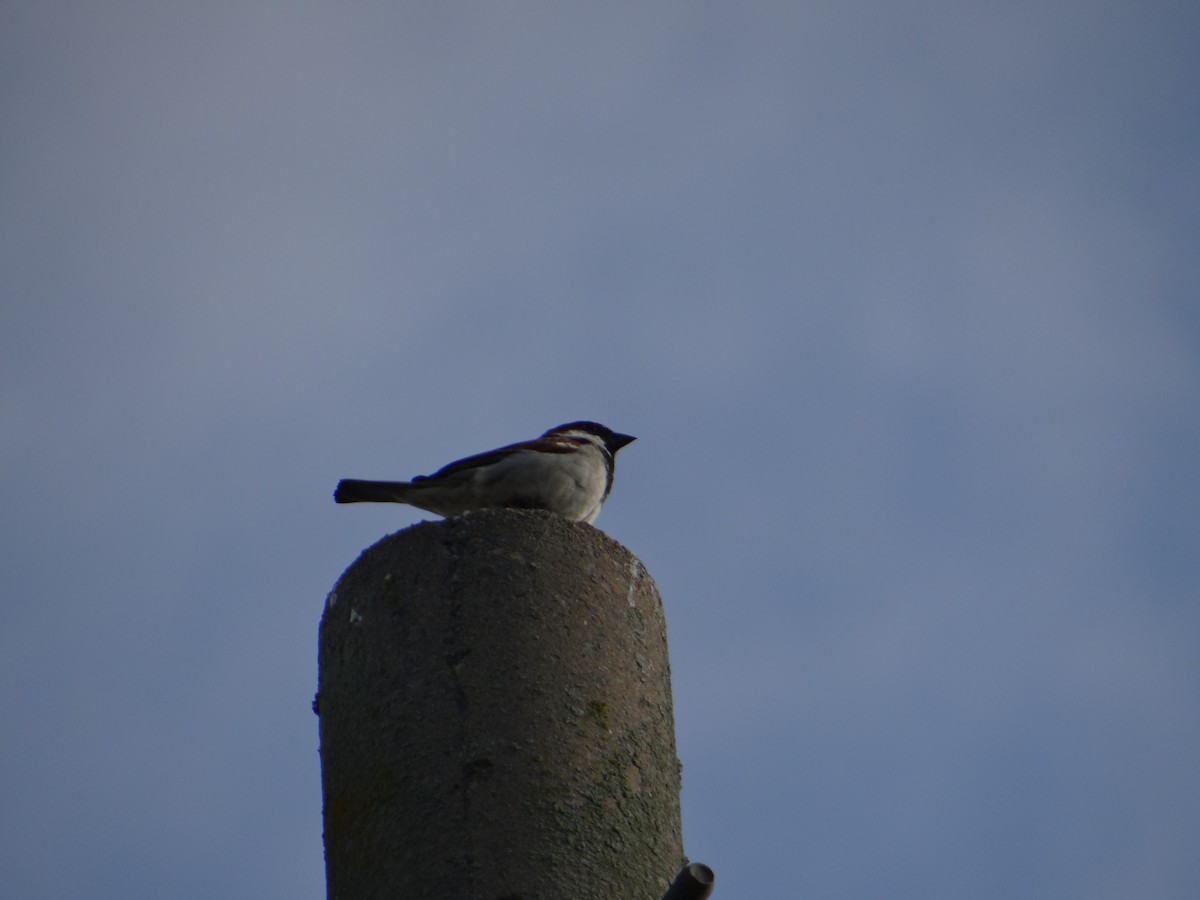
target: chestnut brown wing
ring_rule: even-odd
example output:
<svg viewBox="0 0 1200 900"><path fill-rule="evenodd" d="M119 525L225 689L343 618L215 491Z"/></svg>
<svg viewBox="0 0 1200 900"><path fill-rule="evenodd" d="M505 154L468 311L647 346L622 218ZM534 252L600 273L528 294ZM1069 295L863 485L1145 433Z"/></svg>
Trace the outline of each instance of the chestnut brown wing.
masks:
<svg viewBox="0 0 1200 900"><path fill-rule="evenodd" d="M497 449L474 455L449 463L430 475L413 477L412 482L418 482L440 478L467 470L495 464L519 450L530 450L546 453L569 453L580 444L585 443L582 439L566 438L559 436L554 438L543 438L511 444Z"/></svg>

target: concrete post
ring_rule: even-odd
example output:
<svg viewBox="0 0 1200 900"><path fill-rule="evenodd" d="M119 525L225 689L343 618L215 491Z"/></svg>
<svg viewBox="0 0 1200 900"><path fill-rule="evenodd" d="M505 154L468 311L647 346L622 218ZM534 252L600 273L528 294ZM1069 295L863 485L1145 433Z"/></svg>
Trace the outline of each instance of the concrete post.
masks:
<svg viewBox="0 0 1200 900"><path fill-rule="evenodd" d="M416 525L370 547L343 575L328 598L320 630L319 706L328 897L332 900L427 898L442 900L659 900L683 863L677 761L664 616L657 589L637 558L597 529L543 512L503 510Z"/></svg>

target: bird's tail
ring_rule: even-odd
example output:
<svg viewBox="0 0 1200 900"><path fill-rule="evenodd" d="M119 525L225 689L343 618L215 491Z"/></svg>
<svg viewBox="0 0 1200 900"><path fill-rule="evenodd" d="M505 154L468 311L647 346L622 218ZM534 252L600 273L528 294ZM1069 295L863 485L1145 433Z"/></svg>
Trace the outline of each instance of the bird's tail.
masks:
<svg viewBox="0 0 1200 900"><path fill-rule="evenodd" d="M342 479L338 484L334 493L334 498L337 503L376 502L384 502L407 503L411 486L409 482L374 481L350 479Z"/></svg>

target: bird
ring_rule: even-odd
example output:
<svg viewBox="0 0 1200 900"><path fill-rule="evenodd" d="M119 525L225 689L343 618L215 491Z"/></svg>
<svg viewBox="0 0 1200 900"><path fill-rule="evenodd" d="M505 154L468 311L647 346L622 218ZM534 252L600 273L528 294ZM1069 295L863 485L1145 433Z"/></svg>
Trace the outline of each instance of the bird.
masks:
<svg viewBox="0 0 1200 900"><path fill-rule="evenodd" d="M377 502L402 503L449 518L480 509L511 508L548 510L572 521L592 523L612 490L616 452L637 439L592 421L576 421L549 429L538 438L508 445L451 462L429 476L417 476L409 481L340 480L333 495L336 503Z"/></svg>

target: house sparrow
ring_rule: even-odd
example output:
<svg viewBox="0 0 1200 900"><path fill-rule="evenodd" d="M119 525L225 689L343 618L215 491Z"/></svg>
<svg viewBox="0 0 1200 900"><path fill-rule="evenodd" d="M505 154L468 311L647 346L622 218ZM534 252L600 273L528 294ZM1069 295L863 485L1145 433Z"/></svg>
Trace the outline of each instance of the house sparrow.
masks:
<svg viewBox="0 0 1200 900"><path fill-rule="evenodd" d="M615 452L635 440L633 436L617 433L595 422L579 421L552 428L537 439L514 444L452 462L430 476L418 476L407 482L390 482L343 479L338 484L333 497L337 503L370 502L401 502L446 517L484 508L517 508L550 510L570 520L592 523L612 488Z"/></svg>

